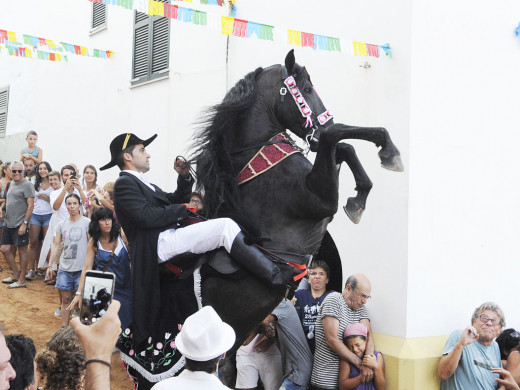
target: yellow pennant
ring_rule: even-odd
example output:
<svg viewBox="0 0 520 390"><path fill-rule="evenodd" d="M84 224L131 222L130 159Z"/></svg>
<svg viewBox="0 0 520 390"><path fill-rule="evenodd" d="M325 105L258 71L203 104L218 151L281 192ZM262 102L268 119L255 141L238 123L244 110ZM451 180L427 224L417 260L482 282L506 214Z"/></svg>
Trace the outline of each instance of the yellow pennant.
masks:
<svg viewBox="0 0 520 390"><path fill-rule="evenodd" d="M232 35L233 32L234 18L225 16L221 16L222 30L222 34L227 35Z"/></svg>
<svg viewBox="0 0 520 390"><path fill-rule="evenodd" d="M301 46L301 32L299 31L292 30L288 30L287 41L288 44L294 44L298 46Z"/></svg>

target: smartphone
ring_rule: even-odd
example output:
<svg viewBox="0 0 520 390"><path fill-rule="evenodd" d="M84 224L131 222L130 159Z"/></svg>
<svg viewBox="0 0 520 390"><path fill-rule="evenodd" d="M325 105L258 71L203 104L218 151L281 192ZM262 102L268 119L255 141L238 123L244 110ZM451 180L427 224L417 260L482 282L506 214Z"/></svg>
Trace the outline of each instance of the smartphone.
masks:
<svg viewBox="0 0 520 390"><path fill-rule="evenodd" d="M76 179L76 172L74 171L72 171L70 175L71 180L72 179Z"/></svg>
<svg viewBox="0 0 520 390"><path fill-rule="evenodd" d="M82 298L82 303L80 315L81 322L86 325L94 324L107 310L112 300L115 284L115 274L111 272L106 272L90 270L86 272L84 288Z"/></svg>

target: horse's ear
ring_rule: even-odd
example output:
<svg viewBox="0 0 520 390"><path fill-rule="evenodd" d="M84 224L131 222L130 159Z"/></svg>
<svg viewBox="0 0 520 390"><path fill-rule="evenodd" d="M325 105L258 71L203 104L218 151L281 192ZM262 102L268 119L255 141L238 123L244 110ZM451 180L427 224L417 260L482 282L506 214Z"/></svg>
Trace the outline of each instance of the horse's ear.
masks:
<svg viewBox="0 0 520 390"><path fill-rule="evenodd" d="M288 53L285 59L285 66L289 75L293 74L295 70L295 62L294 49L291 49Z"/></svg>

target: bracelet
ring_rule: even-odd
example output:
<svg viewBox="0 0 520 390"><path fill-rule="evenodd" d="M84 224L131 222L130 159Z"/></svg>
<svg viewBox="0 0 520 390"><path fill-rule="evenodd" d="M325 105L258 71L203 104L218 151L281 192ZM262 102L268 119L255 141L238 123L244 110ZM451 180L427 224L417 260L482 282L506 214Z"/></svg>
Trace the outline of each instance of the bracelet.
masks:
<svg viewBox="0 0 520 390"><path fill-rule="evenodd" d="M111 363L108 362L100 359L90 359L85 362L85 368L88 364L93 363L100 363L109 367L110 370L112 368Z"/></svg>

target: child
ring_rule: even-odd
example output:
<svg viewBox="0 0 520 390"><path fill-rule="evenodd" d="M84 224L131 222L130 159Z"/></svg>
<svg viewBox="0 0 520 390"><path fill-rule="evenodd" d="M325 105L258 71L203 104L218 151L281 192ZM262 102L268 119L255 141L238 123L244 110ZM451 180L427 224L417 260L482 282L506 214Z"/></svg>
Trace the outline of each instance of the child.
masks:
<svg viewBox="0 0 520 390"><path fill-rule="evenodd" d="M362 323L352 323L346 327L344 334L344 342L352 353L353 353L363 361L363 365L373 369L374 371L374 379L369 382L362 383L362 376L359 369L354 365L341 359L340 365L339 378L339 390L353 389L362 390L385 390L385 384L384 361L382 354L378 351L374 351L374 355L365 355L367 334L367 327Z"/></svg>
<svg viewBox="0 0 520 390"><path fill-rule="evenodd" d="M69 326L70 312L67 308L72 300L74 292L78 289L82 270L84 265L87 251L88 239L87 234L90 220L80 214L81 200L77 194L71 193L65 199L65 203L69 214L69 218L63 221L58 225L51 251L49 266L47 270L47 278L52 278L52 265L57 255L60 245L63 239L63 250L59 259L59 269L57 274L55 287L61 291L61 314L62 326Z"/></svg>
<svg viewBox="0 0 520 390"><path fill-rule="evenodd" d="M25 159L31 159L36 163L34 164L39 164L42 160L42 156L43 152L41 148L39 148L36 144L38 140L38 134L34 131L28 131L26 139L28 146L23 148L21 151L21 160L23 163Z"/></svg>

